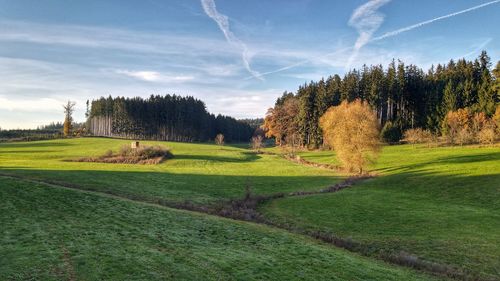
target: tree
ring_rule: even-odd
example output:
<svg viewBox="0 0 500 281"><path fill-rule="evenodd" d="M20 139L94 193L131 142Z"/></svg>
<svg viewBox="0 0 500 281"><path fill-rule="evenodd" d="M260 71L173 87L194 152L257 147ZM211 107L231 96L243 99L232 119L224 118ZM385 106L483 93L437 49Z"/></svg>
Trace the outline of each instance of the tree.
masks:
<svg viewBox="0 0 500 281"><path fill-rule="evenodd" d="M344 101L338 106L330 108L320 119L320 125L323 131L324 139L335 151L338 158L344 167L349 171L358 171L361 175L367 164L374 162L380 149L379 132L377 117L373 110L366 101L362 101L358 99L351 103Z"/></svg>
<svg viewBox="0 0 500 281"><path fill-rule="evenodd" d="M449 111L446 115L443 121L443 125L442 132L445 137L447 137L449 143L453 144L458 143L463 144L467 139L469 135L471 114L468 109L459 109L456 111Z"/></svg>
<svg viewBox="0 0 500 281"><path fill-rule="evenodd" d="M500 102L500 61L498 61L496 66L493 72L495 78L494 81L493 89L496 97L496 101L497 103Z"/></svg>
<svg viewBox="0 0 500 281"><path fill-rule="evenodd" d="M65 117L63 128L64 137L65 136L70 136L72 132L73 126L73 116L74 110L76 103L68 100L68 102L64 105L63 106Z"/></svg>
<svg viewBox="0 0 500 281"><path fill-rule="evenodd" d="M457 109L457 97L454 86L452 81L449 81L446 85L445 90L444 88L443 103L443 107L445 111L445 112L454 111Z"/></svg>
<svg viewBox="0 0 500 281"><path fill-rule="evenodd" d="M287 95L280 100L276 104L274 108L269 109L264 120L263 128L266 132L266 137L275 137L276 144L280 145L287 144L290 136L298 136L299 128L299 100L292 95Z"/></svg>
<svg viewBox="0 0 500 281"><path fill-rule="evenodd" d="M493 117L492 117L494 125L496 126L497 132L500 136L500 105L497 105L495 113Z"/></svg>
<svg viewBox="0 0 500 281"><path fill-rule="evenodd" d="M271 125L267 136L275 136L277 143L282 144L295 140L301 146L316 147L322 145L321 131L318 125L318 118L325 112L325 108L338 105L343 101L352 101L358 98L367 101L377 113L379 125L385 128L383 136L388 139L406 130L412 128L420 128L430 131L434 134L439 132L445 122L447 112L467 107L472 113L484 112L489 119L500 102L500 61L493 71L489 70L491 63L485 51L478 58L472 61L461 59L457 61L451 60L446 64L439 64L430 68L426 73L415 65L406 65L400 60L393 60L385 70L382 66L363 66L361 71L350 70L342 78L338 75L301 85L295 93L287 92L277 100L274 107L268 116L267 124ZM290 98L298 101L297 108L298 114L287 114L284 105ZM285 119L294 121L299 126L290 131ZM465 131L460 134L466 138Z"/></svg>
<svg viewBox="0 0 500 281"><path fill-rule="evenodd" d="M486 114L490 116L494 113L495 109L495 93L493 89L493 85L491 79L491 77L488 71L484 71L482 75L478 93L478 102L477 106L479 111L485 112Z"/></svg>
<svg viewBox="0 0 500 281"><path fill-rule="evenodd" d="M184 97L173 95L152 95L146 99L138 97L133 98L117 97L102 98L92 101L88 119L89 131L93 134L99 136L115 136L136 139L146 139L189 142L196 141L213 141L218 133L223 134L227 142L236 142L248 141L256 130L247 123L227 116L210 114L202 101L190 96Z"/></svg>
<svg viewBox="0 0 500 281"><path fill-rule="evenodd" d="M402 137L402 133L399 127L395 125L390 121L389 121L387 122L386 122L381 131L381 137L385 142L390 143L396 143L400 141Z"/></svg>
<svg viewBox="0 0 500 281"><path fill-rule="evenodd" d="M257 136L252 137L251 141L252 149L256 151L256 152L260 152L260 150L263 146L263 137L261 135L257 135Z"/></svg>
<svg viewBox="0 0 500 281"><path fill-rule="evenodd" d="M219 133L219 134L216 135L215 139L215 143L220 146L223 146L224 144L224 135Z"/></svg>

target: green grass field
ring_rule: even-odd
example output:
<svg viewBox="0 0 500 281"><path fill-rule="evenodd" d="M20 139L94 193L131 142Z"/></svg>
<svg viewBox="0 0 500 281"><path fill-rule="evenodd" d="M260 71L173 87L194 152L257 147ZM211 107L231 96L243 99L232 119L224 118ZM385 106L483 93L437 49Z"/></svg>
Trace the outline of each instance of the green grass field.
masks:
<svg viewBox="0 0 500 281"><path fill-rule="evenodd" d="M430 276L410 269L385 263L374 257L364 257L316 240L273 227L232 220L145 203L160 200L175 202L190 201L200 205L208 205L243 196L248 184L256 194L319 190L345 178L328 169L309 167L291 162L276 155L254 154L243 146L218 146L206 144L147 142L171 147L175 158L157 165L135 165L71 162L66 161L85 156L98 156L110 149L116 150L130 141L100 138L80 138L59 140L0 144L0 280L206 280L432 280ZM430 148L406 146L386 146L378 162L371 170L380 176L336 193L276 199L261 206L261 212L278 223L288 223L307 230L322 230L363 243L375 251L406 252L435 262L457 266L481 277L500 278L500 148L455 147L451 148ZM337 164L333 154L327 151L300 152L303 159L322 163Z"/></svg>
<svg viewBox="0 0 500 281"><path fill-rule="evenodd" d="M202 204L213 203L231 198L243 197L247 184L255 194L268 194L301 190L315 190L340 180L333 172L300 166L273 155L257 155L244 148L229 146L220 147L208 144L160 143L171 148L175 158L156 165L138 165L68 162L63 161L86 156L98 156L104 154L108 149L117 150L124 144L130 144L131 141L100 138L82 138L24 143L8 143L0 144L0 173L75 185L80 188L105 192L126 196L138 196L150 200L161 199L174 202L190 201ZM161 142L145 142L149 144L157 144Z"/></svg>
<svg viewBox="0 0 500 281"><path fill-rule="evenodd" d="M431 261L452 265L484 278L500 279L500 147L453 147L433 148L405 145L385 147L378 162L371 170L380 176L337 193L279 199L268 203L262 210L266 215L278 221L291 223L306 229L318 229L330 232L343 237L349 237L374 249L395 252L405 251ZM336 164L333 152L304 152L300 154L304 159L323 163Z"/></svg>
<svg viewBox="0 0 500 281"><path fill-rule="evenodd" d="M119 147L124 141L105 139L73 139L41 142L0 144L0 162L4 176L0 176L0 280L432 280L431 276L357 255L312 239L267 226L237 221L128 200L125 195L134 192L167 198L171 195L177 200L211 201L241 195L241 185L250 180L258 192L271 193L299 189L313 189L336 180L329 172L304 168L274 156L255 156L240 148L207 145L168 143L173 149L177 159L155 166L141 166L114 164L76 163L62 161L69 158L100 154L109 147ZM78 190L40 183L32 179L60 182L84 189ZM97 193L91 190L110 191L116 196ZM28 179L9 178L5 173ZM266 169L267 164L276 167Z"/></svg>

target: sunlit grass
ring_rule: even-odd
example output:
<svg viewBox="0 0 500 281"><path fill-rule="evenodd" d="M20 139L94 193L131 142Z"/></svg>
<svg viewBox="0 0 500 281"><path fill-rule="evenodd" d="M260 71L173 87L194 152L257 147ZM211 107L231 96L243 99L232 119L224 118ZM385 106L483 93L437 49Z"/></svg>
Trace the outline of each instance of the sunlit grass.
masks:
<svg viewBox="0 0 500 281"><path fill-rule="evenodd" d="M290 222L304 228L325 230L344 237L351 237L376 249L394 252L405 251L432 261L453 265L484 276L500 277L500 147L449 147L429 148L422 146L386 146L377 164L372 167L372 172L377 173L378 177L337 193L281 199L269 203L262 211L277 220ZM299 154L307 160L332 163L334 156L332 152L306 152Z"/></svg>

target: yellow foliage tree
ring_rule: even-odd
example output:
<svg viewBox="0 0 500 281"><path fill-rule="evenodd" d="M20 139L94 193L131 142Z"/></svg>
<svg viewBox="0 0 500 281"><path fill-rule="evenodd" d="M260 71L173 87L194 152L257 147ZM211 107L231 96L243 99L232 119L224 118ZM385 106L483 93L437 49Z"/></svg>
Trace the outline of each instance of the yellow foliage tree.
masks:
<svg viewBox="0 0 500 281"><path fill-rule="evenodd" d="M63 106L65 117L63 128L64 137L65 136L69 136L72 134L73 124L73 114L76 103L74 102L68 101L67 103L63 105Z"/></svg>
<svg viewBox="0 0 500 281"><path fill-rule="evenodd" d="M338 158L344 167L349 171L358 171L361 175L368 164L374 162L380 150L379 130L376 113L371 108L368 103L360 100L356 100L350 103L346 101L335 107L330 107L320 120L320 125L324 134L324 141L334 149Z"/></svg>

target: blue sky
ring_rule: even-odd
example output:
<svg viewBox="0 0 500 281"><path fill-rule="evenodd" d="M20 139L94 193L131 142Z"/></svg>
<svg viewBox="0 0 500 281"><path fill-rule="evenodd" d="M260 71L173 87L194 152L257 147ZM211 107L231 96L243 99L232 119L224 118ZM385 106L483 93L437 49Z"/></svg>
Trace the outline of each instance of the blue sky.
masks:
<svg viewBox="0 0 500 281"><path fill-rule="evenodd" d="M76 121L84 120L85 101L105 95L136 96L146 97L152 94L169 94L192 95L205 101L209 111L239 117L261 117L284 90L295 91L300 84L336 73L343 74L346 70L364 64L387 64L394 58L426 68L433 64L463 57L473 59L485 48L495 62L500 59L500 0L379 0L347 1L313 0L256 0L252 1L234 0L106 0L69 1L65 0L0 0L0 128L27 128L62 120L62 103L69 99L77 102Z"/></svg>

